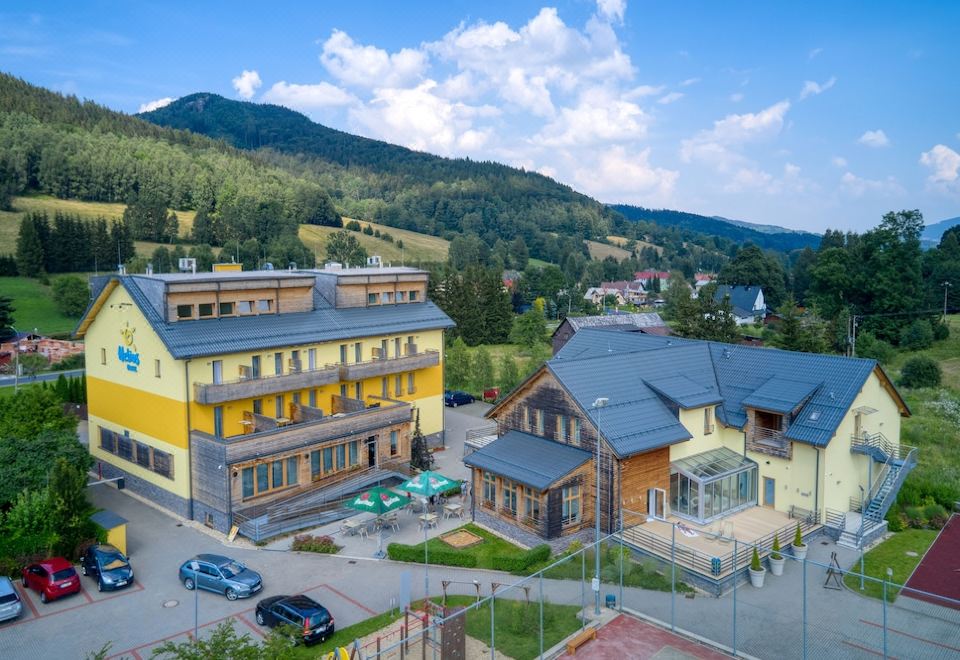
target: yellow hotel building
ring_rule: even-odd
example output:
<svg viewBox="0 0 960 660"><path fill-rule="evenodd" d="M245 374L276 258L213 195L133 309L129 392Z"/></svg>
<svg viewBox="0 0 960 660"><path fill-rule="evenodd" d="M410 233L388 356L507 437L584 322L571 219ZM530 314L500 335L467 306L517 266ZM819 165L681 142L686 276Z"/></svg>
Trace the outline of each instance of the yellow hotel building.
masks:
<svg viewBox="0 0 960 660"><path fill-rule="evenodd" d="M105 276L95 281L93 301L76 332L85 340L91 452L107 477L125 476L127 487L177 514L227 533L236 524L245 535L259 537L330 519L335 496L402 476L410 458L410 443L416 417L430 443L443 439L443 332L454 324L439 308L426 299L428 273L412 268L371 268Z"/></svg>

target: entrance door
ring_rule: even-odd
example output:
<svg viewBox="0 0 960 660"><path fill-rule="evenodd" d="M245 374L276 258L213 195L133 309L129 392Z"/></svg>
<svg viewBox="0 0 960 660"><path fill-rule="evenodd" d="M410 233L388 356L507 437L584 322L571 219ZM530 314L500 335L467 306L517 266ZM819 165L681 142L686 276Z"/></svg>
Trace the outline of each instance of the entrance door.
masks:
<svg viewBox="0 0 960 660"><path fill-rule="evenodd" d="M658 519L665 519L666 515L666 493L664 489L656 488L650 488L648 491L648 516Z"/></svg>
<svg viewBox="0 0 960 660"><path fill-rule="evenodd" d="M377 463L377 455L376 446L377 440L376 436L371 436L366 440L368 461L367 462L368 466L375 467Z"/></svg>
<svg viewBox="0 0 960 660"><path fill-rule="evenodd" d="M763 491L764 497L763 506L774 508L775 504L775 479L767 477L764 477L764 486Z"/></svg>

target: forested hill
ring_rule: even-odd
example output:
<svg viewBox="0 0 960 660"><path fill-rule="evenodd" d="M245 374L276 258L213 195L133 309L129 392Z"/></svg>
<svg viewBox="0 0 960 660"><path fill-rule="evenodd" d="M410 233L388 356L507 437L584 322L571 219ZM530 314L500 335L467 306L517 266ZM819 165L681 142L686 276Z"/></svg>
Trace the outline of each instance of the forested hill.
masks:
<svg viewBox="0 0 960 660"><path fill-rule="evenodd" d="M604 205L547 177L497 163L444 158L341 132L315 123L299 113L277 106L241 102L206 93L187 96L141 117L164 126L193 131L225 140L239 148L257 150L262 159L292 171L310 174L326 186L343 214L452 239L458 233L478 234L490 248L500 239L508 242L522 236L532 256L557 263L570 250L582 251L581 239L607 235L620 217Z"/></svg>
<svg viewBox="0 0 960 660"><path fill-rule="evenodd" d="M675 227L705 234L726 238L737 243L750 242L762 248L786 252L807 247L818 248L821 239L819 235L806 232L777 232L761 231L723 220L718 218L671 210L656 210L620 204L610 206L629 220L649 222L664 226Z"/></svg>

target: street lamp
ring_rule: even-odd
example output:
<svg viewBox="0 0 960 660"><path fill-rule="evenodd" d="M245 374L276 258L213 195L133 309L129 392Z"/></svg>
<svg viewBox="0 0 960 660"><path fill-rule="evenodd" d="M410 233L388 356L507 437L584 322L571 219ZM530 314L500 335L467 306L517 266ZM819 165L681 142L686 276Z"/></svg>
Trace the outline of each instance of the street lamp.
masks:
<svg viewBox="0 0 960 660"><path fill-rule="evenodd" d="M11 324L9 327L14 331L14 358L15 394L18 390L20 368L19 361L20 346L19 333L15 327Z"/></svg>
<svg viewBox="0 0 960 660"><path fill-rule="evenodd" d="M600 540L601 536L600 523L600 479L601 475L600 466L600 445L601 441L600 410L608 404L609 399L605 397L599 397L594 402L592 407L596 412L596 424L597 428L596 443L596 454L595 458L596 468L595 499L595 567L594 586L595 596L595 615L599 616L600 612Z"/></svg>

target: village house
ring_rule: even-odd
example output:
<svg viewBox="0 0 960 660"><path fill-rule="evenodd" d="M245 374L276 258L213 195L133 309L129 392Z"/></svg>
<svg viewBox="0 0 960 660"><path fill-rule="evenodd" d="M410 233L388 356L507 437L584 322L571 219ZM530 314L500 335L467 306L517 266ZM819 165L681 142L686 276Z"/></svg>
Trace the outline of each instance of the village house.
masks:
<svg viewBox="0 0 960 660"><path fill-rule="evenodd" d="M640 332L665 336L671 334L669 328L666 323L658 313L650 312L642 313L619 313L603 315L585 316L567 316L555 330L551 337L553 353L558 353L574 334L584 328L596 328L600 327L628 332Z"/></svg>
<svg viewBox="0 0 960 660"><path fill-rule="evenodd" d="M725 297L729 297L730 302L737 325L747 325L752 324L758 319L762 320L768 312L761 287L751 285L743 286L719 285L714 294L714 301L721 302Z"/></svg>
<svg viewBox="0 0 960 660"><path fill-rule="evenodd" d="M500 436L463 459L472 470L474 520L529 545L544 542L560 549L576 538L592 540L596 495L599 491L602 530L609 532L623 524L625 538L638 550L661 556L670 546L671 522L682 521L693 537L683 542L714 543L710 535L722 534L759 547L767 555L775 533L787 545L798 523L808 535L829 524L847 542L858 546L886 530L884 516L916 459L916 451L900 444L900 419L910 411L881 367L873 360L765 349L585 327L571 337L555 357L488 412ZM721 544L692 552L677 560L690 570L719 581L744 568L749 557L732 557L732 548ZM601 471L599 489L596 484L597 460Z"/></svg>
<svg viewBox="0 0 960 660"><path fill-rule="evenodd" d="M358 489L400 476L408 463L414 415L429 440L443 437L443 333L453 322L426 297L428 273L412 268L330 268L322 270L191 273L166 275L111 275L94 281L94 299L76 332L85 339L91 452L105 477L125 477L127 488L165 508L225 533L237 525L241 533L258 537L265 529L292 529L321 520L297 520L298 512L318 509L330 487Z"/></svg>

